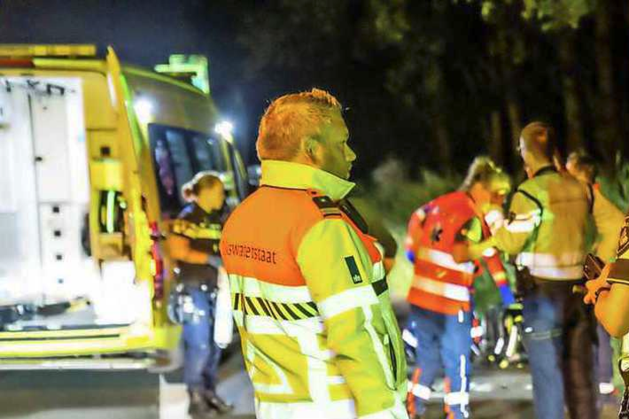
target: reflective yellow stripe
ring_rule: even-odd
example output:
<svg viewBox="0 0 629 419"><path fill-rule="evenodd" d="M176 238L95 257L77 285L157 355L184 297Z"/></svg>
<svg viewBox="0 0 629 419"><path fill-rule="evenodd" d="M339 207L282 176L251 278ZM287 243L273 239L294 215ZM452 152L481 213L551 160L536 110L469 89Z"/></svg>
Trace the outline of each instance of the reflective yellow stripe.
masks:
<svg viewBox="0 0 629 419"><path fill-rule="evenodd" d="M376 305L380 303L372 286L370 284L361 287L350 289L327 298L318 305L321 314L324 319L329 319L337 315L350 310L365 306Z"/></svg>
<svg viewBox="0 0 629 419"><path fill-rule="evenodd" d="M581 252L572 252L560 254L558 255L549 253L521 252L516 259L516 263L526 266L531 266L562 267L582 266L585 254Z"/></svg>

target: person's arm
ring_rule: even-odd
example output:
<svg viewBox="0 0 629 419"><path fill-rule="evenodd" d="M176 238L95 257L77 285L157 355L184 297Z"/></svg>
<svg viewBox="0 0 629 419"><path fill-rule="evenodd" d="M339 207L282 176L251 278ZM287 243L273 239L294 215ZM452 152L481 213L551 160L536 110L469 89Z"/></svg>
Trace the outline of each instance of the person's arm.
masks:
<svg viewBox="0 0 629 419"><path fill-rule="evenodd" d="M515 298L508 282L506 271L498 251L494 248L492 252L483 256L489 271L500 293L503 304L506 307L515 303Z"/></svg>
<svg viewBox="0 0 629 419"><path fill-rule="evenodd" d="M595 315L599 321L611 336L618 337L622 337L629 332L629 285L612 284L610 290L601 292L595 305Z"/></svg>
<svg viewBox="0 0 629 419"><path fill-rule="evenodd" d="M357 235L346 222L338 218L326 218L313 226L305 235L297 251L297 261L312 296L324 321L324 325L327 336L327 346L335 355L335 361L353 396L359 418L376 413L378 418L405 418L405 409L396 391L394 375L387 340L391 338L386 331L379 300L371 284L373 268L370 258Z"/></svg>
<svg viewBox="0 0 629 419"><path fill-rule="evenodd" d="M514 303L515 300L508 283L506 273L498 251L493 247L485 250L481 257L485 262L490 275L491 275L500 293L504 307ZM480 243L483 236L483 231L482 222L478 217L474 217L466 224L456 238L459 243L467 242L472 245ZM476 275L481 275L481 271Z"/></svg>
<svg viewBox="0 0 629 419"><path fill-rule="evenodd" d="M517 190L512 200L507 221L491 238L477 244L470 245L468 257L471 259L477 259L481 257L484 251L492 247L508 254L513 255L520 253L523 249L527 241L541 222L542 211L534 197L523 191Z"/></svg>
<svg viewBox="0 0 629 419"><path fill-rule="evenodd" d="M412 214L407 227L407 234L405 240L405 253L408 260L412 263L414 263L423 233L423 225L426 215L424 207L421 207Z"/></svg>
<svg viewBox="0 0 629 419"><path fill-rule="evenodd" d="M586 283L588 293L584 299L585 303L595 304L595 314L598 320L611 336L620 337L629 333L629 217L626 217L624 226L621 231L616 261L605 266L601 275L596 279Z"/></svg>
<svg viewBox="0 0 629 419"><path fill-rule="evenodd" d="M204 265L209 263L211 256L207 253L193 249L190 244L190 240L195 238L197 229L193 224L185 220L176 220L173 224L168 240L168 244L171 256L175 259L187 263ZM218 256L213 256L219 259Z"/></svg>
<svg viewBox="0 0 629 419"><path fill-rule="evenodd" d="M621 211L612 203L595 187L593 191L594 202L592 211L597 231L600 237L596 250L596 255L607 263L613 259L616 253L619 233L623 226L624 221L624 217Z"/></svg>

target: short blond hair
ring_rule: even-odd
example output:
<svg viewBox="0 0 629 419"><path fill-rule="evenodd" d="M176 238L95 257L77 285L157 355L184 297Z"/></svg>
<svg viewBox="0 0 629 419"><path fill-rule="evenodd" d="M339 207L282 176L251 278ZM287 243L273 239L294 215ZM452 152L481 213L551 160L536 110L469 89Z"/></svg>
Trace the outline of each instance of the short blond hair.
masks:
<svg viewBox="0 0 629 419"><path fill-rule="evenodd" d="M469 192L476 183L481 183L484 185L488 185L492 180L496 180L506 185L510 185L510 178L503 171L492 159L487 156L477 156L470 165L466 176L462 184L459 189L463 191Z"/></svg>
<svg viewBox="0 0 629 419"><path fill-rule="evenodd" d="M522 130L521 137L524 142L526 149L536 157L548 159L552 162L555 157L560 163L562 159L557 147L556 136L554 128L551 125L544 122L534 121L525 126Z"/></svg>
<svg viewBox="0 0 629 419"><path fill-rule="evenodd" d="M342 107L338 100L328 92L314 87L311 91L285 95L275 99L267 109L261 120L256 145L259 160L279 160L290 161L298 154L302 138L308 138L318 139L323 127L331 122L333 112L341 112Z"/></svg>

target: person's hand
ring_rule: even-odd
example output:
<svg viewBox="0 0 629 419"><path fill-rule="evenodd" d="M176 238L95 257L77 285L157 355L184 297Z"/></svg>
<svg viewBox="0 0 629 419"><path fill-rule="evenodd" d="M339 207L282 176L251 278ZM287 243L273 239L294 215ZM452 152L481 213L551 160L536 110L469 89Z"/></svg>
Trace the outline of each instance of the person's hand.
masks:
<svg viewBox="0 0 629 419"><path fill-rule="evenodd" d="M456 263L461 263L469 261L471 259L470 257L469 244L464 242L460 242L462 243L457 243L453 245L452 252L452 257Z"/></svg>
<svg viewBox="0 0 629 419"><path fill-rule="evenodd" d="M607 281L608 276L611 268L611 264L606 264L599 277L593 280L587 281L585 285L587 290L587 292L583 300L585 304L595 304L597 296L596 294L600 289L605 288L609 289L610 285Z"/></svg>

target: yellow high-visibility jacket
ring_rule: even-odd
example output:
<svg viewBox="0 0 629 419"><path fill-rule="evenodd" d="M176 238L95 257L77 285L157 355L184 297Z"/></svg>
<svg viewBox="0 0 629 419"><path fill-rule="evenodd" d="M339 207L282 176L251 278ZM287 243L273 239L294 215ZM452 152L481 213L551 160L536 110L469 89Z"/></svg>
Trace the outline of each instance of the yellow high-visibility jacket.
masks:
<svg viewBox="0 0 629 419"><path fill-rule="evenodd" d="M629 215L627 215L625 219L624 227L622 228L617 248L617 258L612 267L608 277L608 282L629 285Z"/></svg>
<svg viewBox="0 0 629 419"><path fill-rule="evenodd" d="M493 246L509 254L517 255L516 265L528 267L533 276L548 280L577 280L583 278L583 264L586 252L586 231L590 218L591 201L586 187L571 176L558 173L551 165L540 170L534 177L523 182L517 189L511 202L509 218L503 227L497 230L493 237L481 245L482 248ZM471 253L479 252L478 246Z"/></svg>
<svg viewBox="0 0 629 419"><path fill-rule="evenodd" d="M609 262L615 258L619 235L624 223L624 215L614 204L601 193L599 185L595 184L592 189L592 196L593 202L592 213L596 230L598 236L596 246L596 255L604 261Z"/></svg>
<svg viewBox="0 0 629 419"><path fill-rule="evenodd" d="M353 184L320 170L294 163L275 161L263 161L261 187L236 209L225 224L221 244L221 254L230 279L235 321L241 336L243 355L255 392L257 417L262 419L353 418L407 418L404 402L407 390L406 367L401 337L390 301L381 254L373 239L361 230L362 221L349 206L336 204L352 189Z"/></svg>

